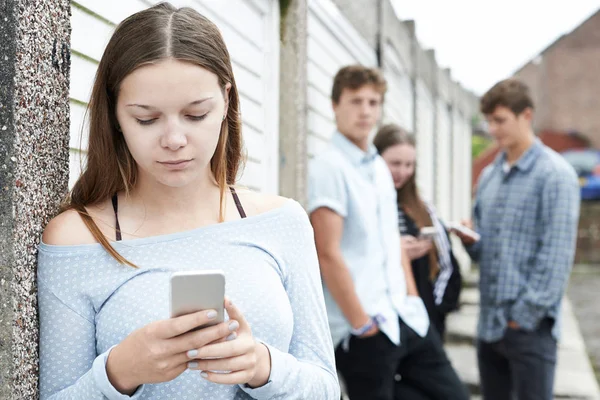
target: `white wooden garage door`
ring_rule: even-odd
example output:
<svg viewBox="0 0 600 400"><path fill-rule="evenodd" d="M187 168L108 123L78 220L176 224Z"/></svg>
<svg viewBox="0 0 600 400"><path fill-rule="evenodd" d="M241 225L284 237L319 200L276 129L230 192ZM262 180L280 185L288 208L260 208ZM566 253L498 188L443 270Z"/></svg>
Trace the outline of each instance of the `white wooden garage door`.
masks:
<svg viewBox="0 0 600 400"><path fill-rule="evenodd" d="M434 119L434 110L435 104L431 93L424 82L419 78L416 85L417 99L417 114L416 129L417 151L417 181L422 197L428 201L433 201L434 195L434 143L433 139Z"/></svg>
<svg viewBox="0 0 600 400"><path fill-rule="evenodd" d="M386 41L384 51L385 57L383 67L388 86L385 100L383 122L386 123L396 123L409 132L414 132L414 93L412 84L406 64L392 43Z"/></svg>
<svg viewBox="0 0 600 400"><path fill-rule="evenodd" d="M376 53L369 46L367 42L343 16L340 11L331 0L309 0L308 31L308 68L307 72L308 90L308 152L311 157L324 149L335 129L335 121L331 105L331 92L334 76L341 67L352 64L360 64L373 67L377 65Z"/></svg>
<svg viewBox="0 0 600 400"><path fill-rule="evenodd" d="M188 6L196 9L214 22L221 29L233 61L234 71L240 94L244 138L248 154L248 161L240 183L253 189L275 193L278 191L278 170L277 165L278 139L279 33L279 10L277 1L263 0L229 0L225 1L203 0L174 0L170 2L178 7ZM78 0L71 1L72 15L72 55L70 95L71 99L71 163L70 186L80 174L81 157L87 146L87 127L83 126L85 107L88 102L98 62L117 23L133 13L159 2L147 0Z"/></svg>
<svg viewBox="0 0 600 400"><path fill-rule="evenodd" d="M465 182L464 141L463 122L462 124L463 115L455 109L452 116L452 171L453 169L452 178L453 182L452 187L452 219L459 222L461 219L468 218L470 214L465 214L465 196L464 192L470 193L469 189L471 180Z"/></svg>
<svg viewBox="0 0 600 400"><path fill-rule="evenodd" d="M434 178L436 183L436 194L435 196L436 204L439 214L444 220L448 221L451 216L451 205L452 201L451 196L452 173L451 160L451 136L452 130L450 108L445 100L438 98L437 103L436 149L435 158L436 165Z"/></svg>

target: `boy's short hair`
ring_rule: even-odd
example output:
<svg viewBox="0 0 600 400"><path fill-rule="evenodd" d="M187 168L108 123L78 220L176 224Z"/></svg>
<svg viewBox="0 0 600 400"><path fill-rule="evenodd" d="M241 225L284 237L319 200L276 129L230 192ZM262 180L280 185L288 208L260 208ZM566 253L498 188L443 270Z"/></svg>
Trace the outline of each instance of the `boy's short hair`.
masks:
<svg viewBox="0 0 600 400"><path fill-rule="evenodd" d="M529 87L518 79L510 78L497 83L483 95L480 101L480 110L485 115L492 114L499 105L510 109L515 115L519 115L527 108L534 108L533 101L531 96Z"/></svg>
<svg viewBox="0 0 600 400"><path fill-rule="evenodd" d="M337 104L344 89L356 90L366 85L373 85L376 91L380 93L383 98L387 89L387 83L380 70L376 68L371 68L360 65L352 65L341 68L337 73L334 79L332 90L331 98L334 103Z"/></svg>

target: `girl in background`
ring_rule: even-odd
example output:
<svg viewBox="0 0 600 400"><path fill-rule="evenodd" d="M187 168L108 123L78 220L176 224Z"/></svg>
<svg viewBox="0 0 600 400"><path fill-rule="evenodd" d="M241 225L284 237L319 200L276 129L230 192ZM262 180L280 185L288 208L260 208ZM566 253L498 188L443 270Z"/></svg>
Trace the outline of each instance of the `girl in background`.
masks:
<svg viewBox="0 0 600 400"><path fill-rule="evenodd" d="M395 124L389 124L380 128L374 140L374 144L391 171L397 193L399 220L399 228L403 247L411 260L413 272L419 293L427 309L431 322L443 340L445 332L445 322L447 314L457 308L462 281L458 264L453 254L447 232L441 220L437 217L434 207L423 200L419 194L416 182L416 143L414 137ZM421 237L421 230L426 227L434 230L433 236Z"/></svg>

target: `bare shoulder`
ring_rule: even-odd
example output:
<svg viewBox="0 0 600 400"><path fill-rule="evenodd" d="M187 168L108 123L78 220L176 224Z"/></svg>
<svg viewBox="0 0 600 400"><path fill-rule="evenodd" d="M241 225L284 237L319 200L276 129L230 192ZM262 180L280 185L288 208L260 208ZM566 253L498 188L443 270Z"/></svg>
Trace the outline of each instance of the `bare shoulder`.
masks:
<svg viewBox="0 0 600 400"><path fill-rule="evenodd" d="M97 243L97 241L83 220L80 214L75 210L67 210L52 219L47 225L44 230L42 238L43 243L49 245L63 246L89 244ZM90 215L98 225L103 232L102 224L98 224L98 221L104 220L104 207L101 205L89 207L88 211Z"/></svg>
<svg viewBox="0 0 600 400"><path fill-rule="evenodd" d="M93 243L95 242L93 236L86 226L78 212L74 210L67 210L54 218L48 223L44 230L42 238L43 243L50 245L73 245Z"/></svg>
<svg viewBox="0 0 600 400"><path fill-rule="evenodd" d="M250 189L236 188L236 193L238 193L242 205L248 216L253 216L268 212L285 206L289 202L293 200L281 196L256 192Z"/></svg>

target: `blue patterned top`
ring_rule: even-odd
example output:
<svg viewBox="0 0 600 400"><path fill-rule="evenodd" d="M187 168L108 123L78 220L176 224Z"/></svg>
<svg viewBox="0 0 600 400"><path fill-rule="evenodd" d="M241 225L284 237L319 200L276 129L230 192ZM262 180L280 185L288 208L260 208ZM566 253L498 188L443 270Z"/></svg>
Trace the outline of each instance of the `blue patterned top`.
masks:
<svg viewBox="0 0 600 400"><path fill-rule="evenodd" d="M481 309L478 332L480 339L490 342L498 340L503 336L508 321L513 320L524 330L533 331L544 317L554 318L553 336L559 338L560 307L574 257L580 202L580 191L576 173L563 157L536 140L530 149L510 168L506 162L506 154L500 154L495 161L483 171L478 184L474 210L474 222L477 230L481 235L481 241L468 249L474 261L479 262L480 274Z"/></svg>
<svg viewBox="0 0 600 400"><path fill-rule="evenodd" d="M99 244L64 246L40 245L38 267L40 326L40 389L41 399L234 399L339 399L340 395L335 367L332 343L328 327L312 228L305 212L298 203L289 200L283 207L249 218L203 227L190 231L112 243L122 255L140 267L136 269L119 264L105 252ZM169 318L169 277L172 272L216 268L224 270L226 278L226 293L241 310L252 327L255 338L266 344L270 351L272 367L269 382L263 387L251 389L241 385L220 385L204 380L198 371L188 370L171 382L142 385L132 397L118 393L108 380L105 365L110 349L124 339L129 333L153 321Z"/></svg>

